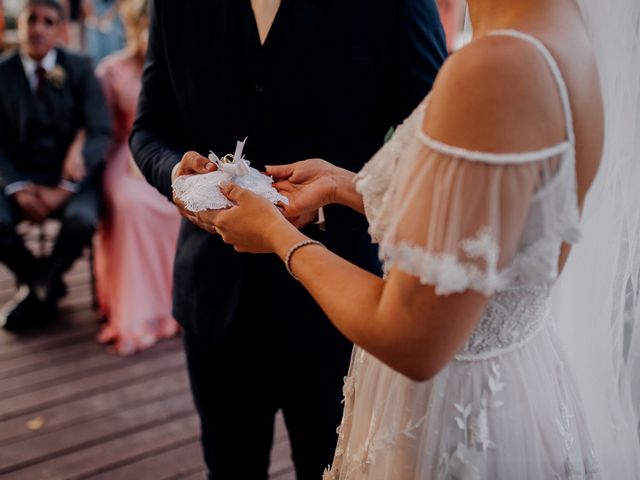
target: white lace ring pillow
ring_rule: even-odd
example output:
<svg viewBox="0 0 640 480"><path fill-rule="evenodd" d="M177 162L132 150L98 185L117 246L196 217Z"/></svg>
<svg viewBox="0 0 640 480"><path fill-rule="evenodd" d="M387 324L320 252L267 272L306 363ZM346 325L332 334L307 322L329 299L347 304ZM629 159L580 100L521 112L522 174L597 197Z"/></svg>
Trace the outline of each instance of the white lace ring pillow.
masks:
<svg viewBox="0 0 640 480"><path fill-rule="evenodd" d="M218 167L216 171L205 174L181 176L175 179L172 186L174 195L184 203L186 209L193 212L215 209L223 209L233 206L220 190L219 185L223 183L232 182L261 196L274 203L280 202L288 205L288 199L277 192L273 185L273 180L250 166L250 162L244 159L242 153L247 138L243 142L238 141L232 162L221 160L211 151L209 158Z"/></svg>

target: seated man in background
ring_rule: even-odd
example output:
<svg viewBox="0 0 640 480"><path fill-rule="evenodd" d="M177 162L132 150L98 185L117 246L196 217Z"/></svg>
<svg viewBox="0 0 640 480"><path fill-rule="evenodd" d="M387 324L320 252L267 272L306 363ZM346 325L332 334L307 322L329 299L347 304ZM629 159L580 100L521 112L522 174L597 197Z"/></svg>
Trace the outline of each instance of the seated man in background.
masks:
<svg viewBox="0 0 640 480"><path fill-rule="evenodd" d="M109 115L102 92L89 59L54 47L63 24L64 10L58 0L28 0L18 19L19 50L0 60L0 197L0 260L14 272L20 285L13 299L0 309L0 325L9 330L18 331L45 324L55 318L57 301L67 292L61 277L90 241L99 219L100 193L100 172L111 137ZM51 217L61 219L61 227L50 256L44 259L36 259L25 246L15 227L22 219L38 224ZM81 157L84 161L79 165L71 146L75 137L81 132L86 137Z"/></svg>

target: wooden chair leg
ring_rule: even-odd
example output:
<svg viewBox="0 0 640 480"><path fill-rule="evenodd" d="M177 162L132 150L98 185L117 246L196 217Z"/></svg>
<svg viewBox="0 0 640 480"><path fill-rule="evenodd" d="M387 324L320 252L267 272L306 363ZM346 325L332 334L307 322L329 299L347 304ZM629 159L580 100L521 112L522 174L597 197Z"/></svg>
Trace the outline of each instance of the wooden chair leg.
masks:
<svg viewBox="0 0 640 480"><path fill-rule="evenodd" d="M89 246L89 259L90 279L90 283L92 303L92 307L94 310L98 310L97 290L95 273L94 264L95 259L94 252L94 246L92 241Z"/></svg>
<svg viewBox="0 0 640 480"><path fill-rule="evenodd" d="M45 223L41 223L33 226L38 229L38 245L39 257L42 258L46 255L47 242L47 238L46 229Z"/></svg>
<svg viewBox="0 0 640 480"><path fill-rule="evenodd" d="M28 228L34 233L26 233L31 240L29 241L33 247L34 254L39 258L45 258L49 253L49 244L55 241L49 235L50 229L46 229L48 220L39 224L31 223ZM99 309L98 301L96 280L94 266L95 258L93 240L88 246L88 259L89 277L91 292L91 305L94 310ZM19 286L17 282L15 286Z"/></svg>

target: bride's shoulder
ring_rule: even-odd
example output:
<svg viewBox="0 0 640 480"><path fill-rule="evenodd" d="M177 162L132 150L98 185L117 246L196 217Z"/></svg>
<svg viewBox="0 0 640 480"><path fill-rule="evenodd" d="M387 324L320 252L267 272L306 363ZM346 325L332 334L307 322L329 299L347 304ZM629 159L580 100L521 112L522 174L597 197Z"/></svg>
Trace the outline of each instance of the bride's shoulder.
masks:
<svg viewBox="0 0 640 480"><path fill-rule="evenodd" d="M491 152L516 152L540 149L562 141L564 136L564 124L562 108L556 83L547 62L535 46L520 39L501 35L486 35L474 41L451 56L443 66L436 80L425 117L423 129L430 137L445 143L472 150Z"/></svg>

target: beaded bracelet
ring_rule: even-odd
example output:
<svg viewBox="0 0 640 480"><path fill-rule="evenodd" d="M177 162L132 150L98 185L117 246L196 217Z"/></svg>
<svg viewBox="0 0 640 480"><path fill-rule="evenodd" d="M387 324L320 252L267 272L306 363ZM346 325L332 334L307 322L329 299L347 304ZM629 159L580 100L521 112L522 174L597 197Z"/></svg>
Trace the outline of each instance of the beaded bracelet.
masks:
<svg viewBox="0 0 640 480"><path fill-rule="evenodd" d="M296 280L299 280L294 274L291 269L291 260L294 253L298 250L308 245L317 245L323 247L325 246L322 243L316 240L311 239L307 239L299 242L295 244L289 249L287 253L284 261L287 272Z"/></svg>

